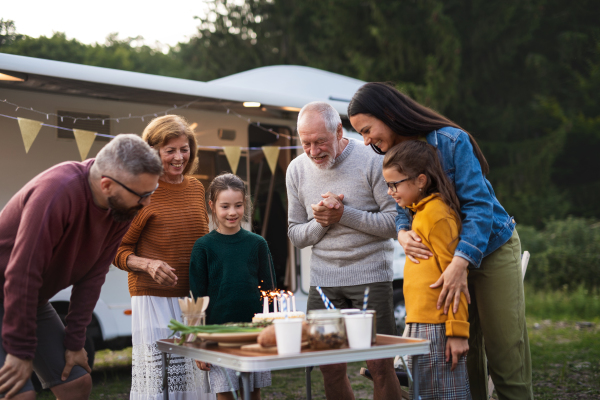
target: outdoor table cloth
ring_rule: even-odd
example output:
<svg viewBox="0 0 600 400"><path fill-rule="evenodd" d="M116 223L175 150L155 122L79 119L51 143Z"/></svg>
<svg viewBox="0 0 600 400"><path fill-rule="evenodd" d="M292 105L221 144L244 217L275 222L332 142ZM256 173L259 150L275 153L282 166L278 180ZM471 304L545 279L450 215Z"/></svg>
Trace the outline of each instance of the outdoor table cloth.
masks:
<svg viewBox="0 0 600 400"><path fill-rule="evenodd" d="M290 369L302 367L388 358L392 358L398 355L412 355L414 359L412 373L414 381L413 387L415 400L419 398L419 393L417 359L418 355L429 354L429 341L425 340L377 334L377 343L370 348L364 349L353 349L347 348L318 351L307 349L296 355L282 356L260 352L244 350L237 348L217 346L208 342L197 342L180 345L174 344L173 339L166 339L157 341L158 350L162 352L163 393L164 399L168 400L169 396L167 384L168 380L167 371L167 354L174 354L191 358L241 372L244 400L250 400L249 379L250 372L260 371ZM310 371L307 367L307 399L311 400Z"/></svg>

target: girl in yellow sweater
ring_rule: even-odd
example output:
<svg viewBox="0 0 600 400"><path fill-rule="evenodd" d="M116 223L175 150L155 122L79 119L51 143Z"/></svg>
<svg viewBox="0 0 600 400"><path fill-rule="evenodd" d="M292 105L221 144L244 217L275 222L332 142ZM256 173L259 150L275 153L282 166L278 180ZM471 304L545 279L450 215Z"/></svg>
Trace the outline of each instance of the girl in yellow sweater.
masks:
<svg viewBox="0 0 600 400"><path fill-rule="evenodd" d="M383 175L388 187L388 192L412 219L412 228L435 256L416 264L407 258L404 270L404 292L407 314L406 321L410 336L430 340L430 354L419 357L420 389L421 399L471 399L466 368L466 355L468 351L469 324L466 298L462 293L458 313L453 313L451 308L447 315L437 308L437 301L442 287L433 289L429 286L435 283L452 260L461 230L460 209L459 200L438 159L435 148L423 141L411 140L399 144L386 153L383 164ZM408 367L413 367L410 358Z"/></svg>

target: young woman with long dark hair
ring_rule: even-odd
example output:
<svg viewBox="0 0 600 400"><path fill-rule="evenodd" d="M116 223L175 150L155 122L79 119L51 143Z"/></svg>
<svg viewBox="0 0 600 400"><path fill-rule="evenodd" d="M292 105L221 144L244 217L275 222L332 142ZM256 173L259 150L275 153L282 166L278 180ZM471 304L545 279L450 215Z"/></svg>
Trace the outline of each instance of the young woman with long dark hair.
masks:
<svg viewBox="0 0 600 400"><path fill-rule="evenodd" d="M460 205L462 228L452 261L432 288L443 286L437 304L438 309L443 306L445 314L453 303L453 311L457 313L462 291L469 302L469 319L470 327L468 369L472 395L476 399L487 399L486 354L489 361L489 369L500 399L532 399L531 362L525 316L525 307L520 259L521 247L514 220L501 206L486 176L489 172L489 165L472 135L447 118L422 105L385 83L367 83L355 93L348 107L348 113L352 126L377 153L384 154L393 147L407 140L424 140L435 147L445 172L455 188ZM411 228L411 215L398 205L396 223L399 241L408 257L414 262L434 256Z"/></svg>

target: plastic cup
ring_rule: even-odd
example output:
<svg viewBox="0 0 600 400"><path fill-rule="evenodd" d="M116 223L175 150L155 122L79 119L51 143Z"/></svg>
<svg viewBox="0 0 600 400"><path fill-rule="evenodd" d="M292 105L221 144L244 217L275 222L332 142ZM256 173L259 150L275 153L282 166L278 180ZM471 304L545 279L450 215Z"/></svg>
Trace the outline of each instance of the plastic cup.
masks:
<svg viewBox="0 0 600 400"><path fill-rule="evenodd" d="M344 315L344 318L349 347L353 349L362 349L371 347L372 337L372 328L373 314L368 313L364 314L348 314Z"/></svg>
<svg viewBox="0 0 600 400"><path fill-rule="evenodd" d="M275 330L277 345L277 350L279 355L290 355L299 354L301 350L302 328L302 318L290 318L288 319L278 319L274 320Z"/></svg>

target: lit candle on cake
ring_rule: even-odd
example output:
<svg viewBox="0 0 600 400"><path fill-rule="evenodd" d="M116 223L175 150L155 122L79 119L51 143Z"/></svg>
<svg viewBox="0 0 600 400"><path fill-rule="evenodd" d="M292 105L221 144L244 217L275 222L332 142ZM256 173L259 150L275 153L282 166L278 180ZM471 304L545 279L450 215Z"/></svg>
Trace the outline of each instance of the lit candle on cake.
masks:
<svg viewBox="0 0 600 400"><path fill-rule="evenodd" d="M274 313L277 313L278 311L278 306L277 308L278 303L278 299L276 293L273 298L273 301Z"/></svg>
<svg viewBox="0 0 600 400"><path fill-rule="evenodd" d="M269 312L269 303L268 296L265 294L263 298L263 312L264 314L268 314Z"/></svg>

